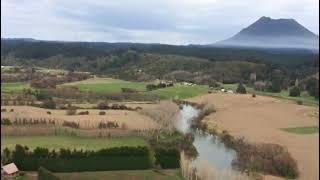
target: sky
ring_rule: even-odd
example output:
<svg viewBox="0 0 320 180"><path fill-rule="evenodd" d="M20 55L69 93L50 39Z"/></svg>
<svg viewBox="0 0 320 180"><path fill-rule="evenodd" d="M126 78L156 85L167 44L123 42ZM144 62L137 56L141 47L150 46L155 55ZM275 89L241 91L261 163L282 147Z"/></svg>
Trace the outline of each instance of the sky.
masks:
<svg viewBox="0 0 320 180"><path fill-rule="evenodd" d="M1 0L1 38L33 38L43 40L84 41L109 42L127 42L156 43L182 45L189 44L204 44L213 43L230 37L251 24L261 17L265 16L277 19L280 18L293 18L312 32L319 34L319 0Z"/></svg>

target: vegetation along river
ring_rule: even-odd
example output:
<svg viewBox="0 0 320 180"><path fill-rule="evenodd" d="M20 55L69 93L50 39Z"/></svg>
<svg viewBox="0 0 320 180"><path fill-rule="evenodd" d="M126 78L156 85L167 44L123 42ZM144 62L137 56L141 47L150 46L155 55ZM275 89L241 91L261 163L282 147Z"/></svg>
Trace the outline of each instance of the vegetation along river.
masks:
<svg viewBox="0 0 320 180"><path fill-rule="evenodd" d="M193 107L189 105L184 105L180 111L180 115L176 125L176 128L180 131L184 133L191 132L194 136L194 143L193 143L196 148L198 152L198 156L195 162L199 162L200 161L205 162L211 165L211 166L220 170L225 170L232 169L231 163L235 156L235 151L231 149L226 148L224 144L217 139L218 138L200 130L194 130L190 128L191 120L198 115L199 111Z"/></svg>

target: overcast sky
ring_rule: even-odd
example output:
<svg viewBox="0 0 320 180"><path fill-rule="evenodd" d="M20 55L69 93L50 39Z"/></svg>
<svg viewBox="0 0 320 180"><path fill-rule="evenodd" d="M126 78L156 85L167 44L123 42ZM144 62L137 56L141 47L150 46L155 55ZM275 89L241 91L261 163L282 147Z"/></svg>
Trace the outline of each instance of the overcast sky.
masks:
<svg viewBox="0 0 320 180"><path fill-rule="evenodd" d="M127 42L157 43L178 44L200 44L211 43L228 38L255 21L262 16L267 16L273 18L292 18L297 20L301 24L313 32L319 34L319 0L85 0L1 0L1 37L12 37L19 38L23 37L47 40L86 41Z"/></svg>

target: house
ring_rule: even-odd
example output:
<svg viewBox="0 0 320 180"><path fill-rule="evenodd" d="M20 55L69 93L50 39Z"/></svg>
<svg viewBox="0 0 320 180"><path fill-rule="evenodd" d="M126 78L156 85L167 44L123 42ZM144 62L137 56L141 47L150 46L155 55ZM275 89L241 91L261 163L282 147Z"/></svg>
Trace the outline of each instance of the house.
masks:
<svg viewBox="0 0 320 180"><path fill-rule="evenodd" d="M17 167L14 163L12 163L2 166L2 170L1 174L2 173L5 175L11 175L9 176L15 175L19 171Z"/></svg>

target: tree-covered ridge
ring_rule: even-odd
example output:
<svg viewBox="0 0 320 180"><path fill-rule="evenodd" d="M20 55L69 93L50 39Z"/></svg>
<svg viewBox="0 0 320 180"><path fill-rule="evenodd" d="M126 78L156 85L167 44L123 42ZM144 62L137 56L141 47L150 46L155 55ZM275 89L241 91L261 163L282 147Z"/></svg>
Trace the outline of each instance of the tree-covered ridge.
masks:
<svg viewBox="0 0 320 180"><path fill-rule="evenodd" d="M171 54L197 57L207 59L211 61L245 61L280 64L287 65L298 65L307 62L312 62L316 59L318 59L318 53L315 53L309 50L301 49L274 49L252 48L222 47L198 46L193 45L185 46L181 46L158 44L121 43L88 42L69 42L47 41L33 41L2 39L1 42L1 56L7 56L11 55L18 58L37 59L42 59L60 55L68 57L84 57L89 59L116 53L130 49L133 49L139 52L165 54Z"/></svg>

